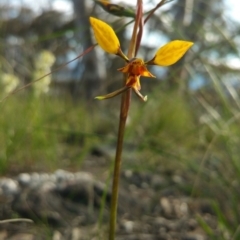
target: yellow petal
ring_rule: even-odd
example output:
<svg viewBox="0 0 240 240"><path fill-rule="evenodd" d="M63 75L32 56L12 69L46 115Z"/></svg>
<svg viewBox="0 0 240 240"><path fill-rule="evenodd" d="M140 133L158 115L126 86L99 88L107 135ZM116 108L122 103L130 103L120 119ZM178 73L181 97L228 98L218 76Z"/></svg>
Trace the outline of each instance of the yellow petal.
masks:
<svg viewBox="0 0 240 240"><path fill-rule="evenodd" d="M109 53L113 54L117 54L119 53L120 45L119 41L113 29L106 23L98 19L91 17L90 18L90 22L93 29L94 34L97 42L102 48L104 50Z"/></svg>
<svg viewBox="0 0 240 240"><path fill-rule="evenodd" d="M147 64L151 64L163 66L168 66L173 64L177 62L186 52L194 43L192 42L187 41L175 40L176 41L172 41L160 48L157 52L154 58L146 63Z"/></svg>

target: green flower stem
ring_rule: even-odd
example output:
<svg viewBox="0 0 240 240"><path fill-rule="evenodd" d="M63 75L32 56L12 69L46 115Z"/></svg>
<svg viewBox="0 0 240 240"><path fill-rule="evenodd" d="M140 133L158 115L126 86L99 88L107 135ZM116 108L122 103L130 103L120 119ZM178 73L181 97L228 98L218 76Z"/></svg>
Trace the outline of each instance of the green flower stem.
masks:
<svg viewBox="0 0 240 240"><path fill-rule="evenodd" d="M130 105L131 93L131 89L128 89L127 91L122 94L120 114L120 119L119 123L118 136L115 160L112 188L112 195L110 213L110 219L109 240L114 240L115 238L115 234L117 218L118 197L119 185L121 165L123 145L126 122ZM133 30L132 36L128 53L127 57L130 59L136 55L137 30L138 30L140 20L142 17L142 12L138 10L142 4L142 0L138 0L137 3L137 13ZM124 87L126 84L127 75L124 75L125 80L124 83Z"/></svg>
<svg viewBox="0 0 240 240"><path fill-rule="evenodd" d="M122 153L124 138L125 127L129 109L130 104L131 90L132 89L128 89L125 93L122 94L120 117L118 133L117 147L116 150L115 161L113 177L112 190L111 206L110 213L110 217L109 236L109 240L114 240L115 238L115 234L117 217L118 197L119 186L120 174L121 167Z"/></svg>

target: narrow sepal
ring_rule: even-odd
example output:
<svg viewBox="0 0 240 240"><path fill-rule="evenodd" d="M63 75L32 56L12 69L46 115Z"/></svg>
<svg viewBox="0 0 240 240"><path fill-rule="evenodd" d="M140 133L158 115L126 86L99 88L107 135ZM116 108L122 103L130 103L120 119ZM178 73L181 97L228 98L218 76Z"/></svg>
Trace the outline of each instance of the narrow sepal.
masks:
<svg viewBox="0 0 240 240"><path fill-rule="evenodd" d="M131 87L125 86L124 87L117 90L111 93L101 96L94 97L96 98L94 99L103 100L107 99L112 98L122 93L130 88Z"/></svg>

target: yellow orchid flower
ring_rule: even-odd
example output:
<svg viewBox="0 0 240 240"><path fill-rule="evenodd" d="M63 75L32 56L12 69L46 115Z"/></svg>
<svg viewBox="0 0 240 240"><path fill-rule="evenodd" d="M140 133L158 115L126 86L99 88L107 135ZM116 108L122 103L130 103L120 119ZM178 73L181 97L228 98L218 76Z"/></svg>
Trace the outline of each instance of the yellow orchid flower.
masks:
<svg viewBox="0 0 240 240"><path fill-rule="evenodd" d="M147 101L147 96L144 96L139 92L141 88L140 81L140 76L149 77L156 77L148 71L146 65L169 66L177 62L187 51L193 44L193 42L180 40L176 40L172 41L160 48L159 48L154 57L150 60L145 62L139 58L128 59L121 50L120 43L113 29L106 23L96 18L90 17L90 22L97 42L102 49L109 53L117 55L124 59L127 63L127 65L117 70L127 74L127 78L126 83L124 87L104 96L98 96L95 98L101 100L111 98L131 88L143 101Z"/></svg>

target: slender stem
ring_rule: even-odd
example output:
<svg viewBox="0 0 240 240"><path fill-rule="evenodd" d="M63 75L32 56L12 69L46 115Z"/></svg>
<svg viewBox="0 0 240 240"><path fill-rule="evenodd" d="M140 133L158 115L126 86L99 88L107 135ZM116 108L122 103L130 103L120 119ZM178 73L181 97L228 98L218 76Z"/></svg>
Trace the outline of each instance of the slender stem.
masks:
<svg viewBox="0 0 240 240"><path fill-rule="evenodd" d="M135 22L133 30L132 35L128 52L128 58L131 59L131 58L136 56L138 48L137 50L136 46L137 48L137 43L138 39L141 39L141 34L138 36L137 32L140 24L141 24L142 18L142 0L138 0L137 3L137 8Z"/></svg>
<svg viewBox="0 0 240 240"><path fill-rule="evenodd" d="M167 2L171 2L172 0L167 1L165 0L161 0L153 9L149 11L147 16L145 20L144 19L144 24L148 21L157 9L158 9Z"/></svg>
<svg viewBox="0 0 240 240"><path fill-rule="evenodd" d="M143 24L144 26L143 17L143 6L142 1L139 1L138 4L137 19L135 20L139 22L135 23L138 25L139 29L137 35L136 43L135 52L135 57L137 53L138 52L142 37L143 31Z"/></svg>
<svg viewBox="0 0 240 240"><path fill-rule="evenodd" d="M110 214L110 219L109 240L114 240L115 238L115 234L117 218L118 196L119 185L121 165L123 145L126 122L130 105L131 93L131 89L128 89L127 91L123 93L121 101L120 119L119 123L118 136L115 160L112 188L112 194ZM128 58L130 59L136 55L137 32L139 26L140 20L142 17L142 10L139 10L142 4L142 0L138 0L137 3L137 13L134 26L131 40L128 52ZM125 80L124 81L124 87L126 84L126 76L124 75Z"/></svg>
<svg viewBox="0 0 240 240"><path fill-rule="evenodd" d="M113 178L112 191L111 205L110 214L110 219L109 240L114 240L115 238L116 223L117 217L118 196L119 185L120 173L121 165L122 153L124 137L124 132L130 104L131 89L128 89L122 96L121 106L120 117L118 133L117 147L116 150L115 161Z"/></svg>

